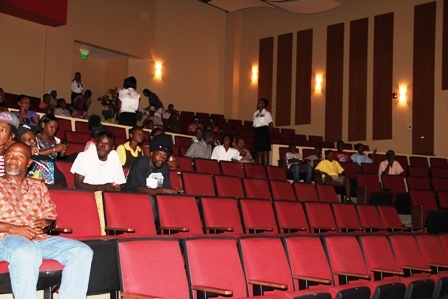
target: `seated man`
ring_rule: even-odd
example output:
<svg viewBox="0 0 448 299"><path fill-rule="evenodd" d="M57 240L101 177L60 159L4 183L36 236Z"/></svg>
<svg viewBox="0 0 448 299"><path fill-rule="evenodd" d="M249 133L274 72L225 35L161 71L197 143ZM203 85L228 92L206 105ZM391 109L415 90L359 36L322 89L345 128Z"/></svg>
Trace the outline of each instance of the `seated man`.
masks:
<svg viewBox="0 0 448 299"><path fill-rule="evenodd" d="M389 175L401 175L404 171L399 162L394 160L395 158L395 154L393 150L389 150L386 154L386 160L382 161L379 165L379 170L378 175L381 182L381 176L382 174Z"/></svg>
<svg viewBox="0 0 448 299"><path fill-rule="evenodd" d="M9 268L11 283L14 298L19 299L36 298L36 287L39 269L43 259L54 259L65 265L62 274L62 283L59 290L59 298L86 298L93 252L88 246L80 242L70 239L48 235L43 232L54 226L57 218L56 208L49 195L48 190L42 182L26 177L27 169L32 164L30 148L22 143L15 143L6 150L5 157L5 177L0 177L1 206L0 211L0 260L10 262Z"/></svg>
<svg viewBox="0 0 448 299"><path fill-rule="evenodd" d="M361 163L372 163L372 159L369 158L364 152L364 147L362 143L357 143L356 146L357 153L352 154L351 159L354 162L361 166ZM376 147L373 152L373 161L377 151Z"/></svg>
<svg viewBox="0 0 448 299"><path fill-rule="evenodd" d="M314 162L315 160L319 161L323 160L322 151L322 147L320 146L316 146L314 150L314 154L309 156L305 157L305 161L307 161L310 166L314 168Z"/></svg>
<svg viewBox="0 0 448 299"><path fill-rule="evenodd" d="M352 162L350 154L344 151L344 147L345 143L341 140L337 142L337 151L334 152L334 157L336 161L341 162Z"/></svg>
<svg viewBox="0 0 448 299"><path fill-rule="evenodd" d="M79 153L70 170L74 175L74 182L75 188L98 191L111 190L119 191L126 181L121 163L118 155L114 149L115 145L115 137L111 132L102 131L97 134L95 146L91 146L83 152Z"/></svg>
<svg viewBox="0 0 448 299"><path fill-rule="evenodd" d="M4 176L4 154L6 150L9 146L15 142L15 139L18 134L17 130L19 126L19 121L16 115L6 111L4 112L0 112L0 176Z"/></svg>
<svg viewBox="0 0 448 299"><path fill-rule="evenodd" d="M310 183L312 179L312 176L313 168L309 165L307 163L298 152L296 146L292 142L289 146L289 152L286 153L285 159L287 167L292 170L292 171L294 182L299 182L300 180L300 169L304 169L306 172L306 176L305 181L306 183Z"/></svg>
<svg viewBox="0 0 448 299"><path fill-rule="evenodd" d="M202 140L196 143L191 144L190 148L187 151L185 155L186 157L195 158L202 158L209 159L211 158L212 150L212 146L211 146L215 141L215 137L213 131L209 130L203 130Z"/></svg>
<svg viewBox="0 0 448 299"><path fill-rule="evenodd" d="M344 175L346 175L345 171L336 160L333 160L333 151L328 149L325 153L325 160L323 160L317 165L315 169L320 171L322 173L322 177L325 183L328 184L332 181L338 182L345 186L346 194L345 202L353 203L350 198L350 182L349 178Z"/></svg>

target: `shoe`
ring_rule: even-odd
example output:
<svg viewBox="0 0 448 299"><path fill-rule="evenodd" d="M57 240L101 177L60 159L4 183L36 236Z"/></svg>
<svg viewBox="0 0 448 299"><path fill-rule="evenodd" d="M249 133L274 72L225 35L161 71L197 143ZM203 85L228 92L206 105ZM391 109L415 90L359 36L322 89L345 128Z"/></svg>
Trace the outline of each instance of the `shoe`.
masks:
<svg viewBox="0 0 448 299"><path fill-rule="evenodd" d="M344 202L347 203L354 204L354 202L348 197L346 197Z"/></svg>

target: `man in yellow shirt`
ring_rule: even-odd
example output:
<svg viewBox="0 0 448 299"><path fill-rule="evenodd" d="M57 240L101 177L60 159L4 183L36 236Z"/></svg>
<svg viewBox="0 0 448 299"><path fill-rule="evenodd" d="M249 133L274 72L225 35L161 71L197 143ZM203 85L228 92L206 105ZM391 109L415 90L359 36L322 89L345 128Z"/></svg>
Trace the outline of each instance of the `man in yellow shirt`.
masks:
<svg viewBox="0 0 448 299"><path fill-rule="evenodd" d="M349 203L353 203L350 198L350 179L344 175L346 175L345 170L341 166L337 160L333 160L334 156L332 150L326 150L325 153L325 160L323 160L317 165L315 169L321 172L324 183L328 184L332 181L337 182L345 186L346 192L346 197L344 201Z"/></svg>

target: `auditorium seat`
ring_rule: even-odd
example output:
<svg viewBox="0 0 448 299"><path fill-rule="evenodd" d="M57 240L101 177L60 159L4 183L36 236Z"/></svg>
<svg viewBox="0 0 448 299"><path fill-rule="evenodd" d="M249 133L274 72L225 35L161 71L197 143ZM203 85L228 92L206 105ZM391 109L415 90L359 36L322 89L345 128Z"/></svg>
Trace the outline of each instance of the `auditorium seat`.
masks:
<svg viewBox="0 0 448 299"><path fill-rule="evenodd" d="M153 207L152 208L149 195L142 193L132 193L122 192L106 191L102 193L105 219L108 234L114 235L123 234L124 237L145 236L152 236L157 234L154 220Z"/></svg>
<svg viewBox="0 0 448 299"><path fill-rule="evenodd" d="M310 183L302 183L294 182L293 185L297 200L301 202L310 201L319 201L314 184Z"/></svg>
<svg viewBox="0 0 448 299"><path fill-rule="evenodd" d="M432 178L443 178L448 179L448 168L430 167L430 173Z"/></svg>
<svg viewBox="0 0 448 299"><path fill-rule="evenodd" d="M178 135L174 136L174 144L176 144L178 146L185 146L189 147L192 143L192 139L193 138L184 136L183 136Z"/></svg>
<svg viewBox="0 0 448 299"><path fill-rule="evenodd" d="M318 142L319 143L324 141L323 136L309 135L308 136L308 141Z"/></svg>
<svg viewBox="0 0 448 299"><path fill-rule="evenodd" d="M270 180L285 181L287 180L284 168L275 166L268 166L270 165L266 166L267 178Z"/></svg>
<svg viewBox="0 0 448 299"><path fill-rule="evenodd" d="M179 172L185 172L183 171L189 172L193 172L193 166L191 158L182 156L176 156L176 158L178 161L180 165L180 167L176 169Z"/></svg>
<svg viewBox="0 0 448 299"><path fill-rule="evenodd" d="M186 195L205 196L215 196L215 189L212 176L208 174L189 172L182 172L182 179L184 190Z"/></svg>
<svg viewBox="0 0 448 299"><path fill-rule="evenodd" d="M200 200L201 204L205 233L213 234L236 235L244 233L242 227L240 213L238 207L238 202L235 198L227 197L202 197Z"/></svg>
<svg viewBox="0 0 448 299"><path fill-rule="evenodd" d="M77 143L71 142L73 143L68 143L68 146L66 152L66 156L69 156L73 154L83 152L86 146L86 144L84 143Z"/></svg>
<svg viewBox="0 0 448 299"><path fill-rule="evenodd" d="M195 197L182 195L172 195L158 194L156 198L160 226L159 228L163 234L175 234L179 233L184 234L184 233L191 234L203 234L202 223Z"/></svg>
<svg viewBox="0 0 448 299"><path fill-rule="evenodd" d="M288 201L274 201L274 207L279 228L281 233L310 233L308 226L306 217L303 208L302 204L298 202Z"/></svg>
<svg viewBox="0 0 448 299"><path fill-rule="evenodd" d="M395 161L399 162L405 172L407 173L407 172L409 165L408 161L408 157L404 155L395 155Z"/></svg>
<svg viewBox="0 0 448 299"><path fill-rule="evenodd" d="M429 167L428 161L427 157L411 156L409 158L409 164L410 166L423 167Z"/></svg>
<svg viewBox="0 0 448 299"><path fill-rule="evenodd" d="M292 186L288 181L278 181L270 180L269 183L272 194L273 201L278 200L287 200L296 201L296 197Z"/></svg>
<svg viewBox="0 0 448 299"><path fill-rule="evenodd" d="M361 163L361 165L362 173L367 174L374 174L378 175L379 168L379 164L375 163Z"/></svg>
<svg viewBox="0 0 448 299"><path fill-rule="evenodd" d="M64 137L68 143L84 143L84 146L90 139L90 135L91 134L82 132L74 131L66 131L65 133L65 137Z"/></svg>
<svg viewBox="0 0 448 299"><path fill-rule="evenodd" d="M177 171L171 170L170 171L170 177L171 187L174 189L183 190L183 186L181 178ZM125 176L126 174L128 172L125 172Z"/></svg>
<svg viewBox="0 0 448 299"><path fill-rule="evenodd" d="M240 199L240 205L243 222L246 234L253 233L258 233L277 234L279 233L274 213L271 202L267 200L259 199Z"/></svg>
<svg viewBox="0 0 448 299"><path fill-rule="evenodd" d="M437 203L433 191L411 190L410 194L412 209L412 222L413 226L418 227L422 227L425 225L429 212L433 211L437 211L438 209Z"/></svg>
<svg viewBox="0 0 448 299"><path fill-rule="evenodd" d="M339 202L339 200L333 185L319 184L315 185L319 199L319 201L324 202L330 203L335 202Z"/></svg>
<svg viewBox="0 0 448 299"><path fill-rule="evenodd" d="M322 148L335 149L335 143L333 142L320 142L320 145Z"/></svg>
<svg viewBox="0 0 448 299"><path fill-rule="evenodd" d="M448 191L438 191L437 193L437 197L439 205L439 207L441 210L445 210L448 209Z"/></svg>
<svg viewBox="0 0 448 299"><path fill-rule="evenodd" d="M310 231L314 233L333 233L337 231L337 227L332 213L331 208L329 203L315 202L307 202L303 203L307 217L309 225Z"/></svg>
<svg viewBox="0 0 448 299"><path fill-rule="evenodd" d="M342 203L333 203L331 205L336 223L339 234L340 233L354 232L357 233L363 232L363 228L361 226L355 207L355 205Z"/></svg>
<svg viewBox="0 0 448 299"><path fill-rule="evenodd" d="M368 157L372 159L373 164L377 164L378 165L383 161L387 159L385 154L381 154L377 153L373 156L373 154L369 152ZM378 168L377 171L376 173L378 173Z"/></svg>
<svg viewBox="0 0 448 299"><path fill-rule="evenodd" d="M295 140L300 141L306 141L307 139L306 135L302 134L295 134L291 137Z"/></svg>
<svg viewBox="0 0 448 299"><path fill-rule="evenodd" d="M242 180L245 193L246 197L249 198L264 198L268 199L272 202L272 199L269 188L268 181L265 179L261 179L243 178Z"/></svg>
<svg viewBox="0 0 448 299"><path fill-rule="evenodd" d="M241 180L240 178L232 176L216 175L215 177L214 175L214 180L216 187L216 192L218 196L227 197L231 197L244 198L245 196Z"/></svg>
<svg viewBox="0 0 448 299"><path fill-rule="evenodd" d="M88 126L88 122L86 121L76 120L75 123L75 131L78 132L82 132L86 133L91 131L90 130Z"/></svg>
<svg viewBox="0 0 448 299"><path fill-rule="evenodd" d="M407 178L406 176L406 180L409 191L412 190L424 190L428 191L432 190L430 184L429 178L427 177L412 177L408 176Z"/></svg>
<svg viewBox="0 0 448 299"><path fill-rule="evenodd" d="M231 176L235 176L241 178L245 176L243 167L242 163L238 163L226 161L220 161L219 164L220 164L221 172L224 175Z"/></svg>
<svg viewBox="0 0 448 299"><path fill-rule="evenodd" d="M360 205L356 205L356 208L361 225L365 232L385 232L386 228L383 225L381 219L379 215L376 207L372 205L364 205L358 204Z"/></svg>
<svg viewBox="0 0 448 299"><path fill-rule="evenodd" d="M266 180L267 179L267 175L265 170L265 166L264 165L248 163L246 163L244 164L245 174L246 178L258 179L262 179Z"/></svg>
<svg viewBox="0 0 448 299"><path fill-rule="evenodd" d="M61 139L61 140L66 138L65 133L67 131L72 131L72 129L71 120L57 116L58 124L58 129L55 135L57 138Z"/></svg>
<svg viewBox="0 0 448 299"><path fill-rule="evenodd" d="M445 158L441 158L431 157L429 158L430 162L430 166L432 167L443 168L448 168L448 160Z"/></svg>
<svg viewBox="0 0 448 299"><path fill-rule="evenodd" d="M405 179L404 177L397 175L381 175L381 178L383 191L387 191L393 193L392 205L398 208L402 214L410 214L410 198L406 188Z"/></svg>
<svg viewBox="0 0 448 299"><path fill-rule="evenodd" d="M408 169L408 175L411 177L429 177L429 167L417 166L409 166Z"/></svg>
<svg viewBox="0 0 448 299"><path fill-rule="evenodd" d="M382 191L380 182L377 174L356 173L356 179L358 187L357 192L357 203L379 204L390 205L392 204L392 193L388 192L384 192Z"/></svg>
<svg viewBox="0 0 448 299"><path fill-rule="evenodd" d="M220 175L221 171L217 160L205 159L199 158L195 158L194 160L195 170L196 172L201 173L206 173L212 175Z"/></svg>
<svg viewBox="0 0 448 299"><path fill-rule="evenodd" d="M115 126L109 126L106 126L107 130L113 134L114 134L117 139L120 140L126 140L128 139L127 134L127 129L130 129L130 127L127 128ZM117 144L121 144L125 142L117 142Z"/></svg>
<svg viewBox="0 0 448 299"><path fill-rule="evenodd" d="M361 172L360 167L357 163L351 162L339 162L342 168L345 170L346 174L349 178L354 178L356 177L356 173Z"/></svg>
<svg viewBox="0 0 448 299"><path fill-rule="evenodd" d="M381 227L383 227L392 232L397 232L403 231L405 230L397 212L396 208L391 206L377 206L377 210L381 220Z"/></svg>

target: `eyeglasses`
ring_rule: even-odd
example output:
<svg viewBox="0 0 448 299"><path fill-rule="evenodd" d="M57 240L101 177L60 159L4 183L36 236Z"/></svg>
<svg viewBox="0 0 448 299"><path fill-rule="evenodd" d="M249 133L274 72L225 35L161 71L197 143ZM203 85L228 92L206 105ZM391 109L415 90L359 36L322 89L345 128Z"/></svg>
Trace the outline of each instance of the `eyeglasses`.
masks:
<svg viewBox="0 0 448 299"><path fill-rule="evenodd" d="M97 136L100 137L100 136L104 136L104 135L108 138L115 138L114 134L110 132L106 131L100 131Z"/></svg>
<svg viewBox="0 0 448 299"><path fill-rule="evenodd" d="M157 145L156 148L157 146L157 150L165 151L170 152L173 150L171 148L164 145Z"/></svg>

